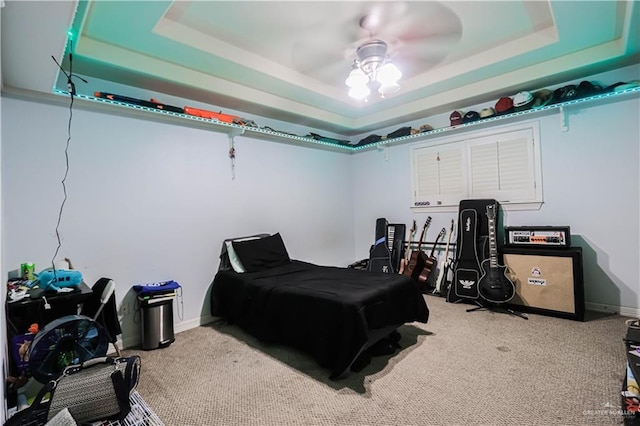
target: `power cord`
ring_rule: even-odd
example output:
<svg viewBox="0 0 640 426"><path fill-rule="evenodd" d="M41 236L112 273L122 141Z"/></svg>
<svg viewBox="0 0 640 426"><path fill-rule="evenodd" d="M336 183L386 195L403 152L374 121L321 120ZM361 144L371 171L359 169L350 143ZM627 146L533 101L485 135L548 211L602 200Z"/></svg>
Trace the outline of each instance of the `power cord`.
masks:
<svg viewBox="0 0 640 426"><path fill-rule="evenodd" d="M57 280L55 264L55 260L61 247L61 239L59 229L64 207L67 200L66 180L69 172L69 157L68 152L71 139L71 129L73 114L73 108L74 98L76 95L75 85L72 79L74 77L78 78L84 82L88 83L85 79L73 74L73 58L72 53L69 53L69 73L66 72L58 62L53 55L51 56L53 60L66 77L69 95L70 95L69 114L67 133L68 135L65 148L65 171L64 176L61 182L64 196L59 211L55 232L57 240L57 246L51 261L54 276L54 280ZM71 41L70 42L70 51L72 50Z"/></svg>

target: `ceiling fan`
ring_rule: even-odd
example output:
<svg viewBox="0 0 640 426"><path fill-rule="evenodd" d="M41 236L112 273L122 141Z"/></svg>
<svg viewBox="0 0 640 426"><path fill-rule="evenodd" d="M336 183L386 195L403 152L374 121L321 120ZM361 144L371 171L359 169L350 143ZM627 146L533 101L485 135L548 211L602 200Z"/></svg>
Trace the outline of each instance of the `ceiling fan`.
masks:
<svg viewBox="0 0 640 426"><path fill-rule="evenodd" d="M403 80L408 80L425 72L446 58L451 48L460 41L462 33L462 24L460 19L451 9L439 2L382 2L378 3L350 2L327 2L327 8L334 8L326 12L336 18L310 27L300 34L293 46L292 62L297 71L309 77L337 88L344 87L345 79L357 59L366 67L370 66L368 59L386 56L402 70Z"/></svg>

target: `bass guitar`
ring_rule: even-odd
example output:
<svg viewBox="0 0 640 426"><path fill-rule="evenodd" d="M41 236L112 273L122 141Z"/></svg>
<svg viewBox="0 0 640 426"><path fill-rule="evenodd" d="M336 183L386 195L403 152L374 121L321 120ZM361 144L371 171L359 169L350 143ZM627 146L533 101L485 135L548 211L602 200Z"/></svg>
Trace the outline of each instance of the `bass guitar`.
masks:
<svg viewBox="0 0 640 426"><path fill-rule="evenodd" d="M414 273L420 260L423 265L426 255L422 251L421 247L426 233L426 231L430 224L432 219L431 216L428 216L423 227L418 245L417 250L412 251L409 260L408 265L404 268L403 274L409 276L413 278L417 281L417 277ZM421 271L417 271L418 275ZM409 241L409 246L411 243Z"/></svg>
<svg viewBox="0 0 640 426"><path fill-rule="evenodd" d="M478 283L479 292L481 297L492 303L505 303L511 300L515 294L515 287L513 283L507 276L507 267L503 265L498 265L498 257L496 239L495 221L496 215L496 204L491 204L487 206L488 229L489 227L489 257L481 263L483 273Z"/></svg>
<svg viewBox="0 0 640 426"><path fill-rule="evenodd" d="M435 240L431 251L428 257L424 258L424 264L420 273L418 277L417 281L423 283L427 281L433 269L433 267L436 263L437 259L434 255L435 249L440 239L443 238L446 233L446 229L442 228Z"/></svg>
<svg viewBox="0 0 640 426"><path fill-rule="evenodd" d="M399 270L399 274L403 274L406 267L408 266L411 253L411 242L415 236L417 229L416 221L414 219L411 228L409 232L409 238L405 252L403 257L401 260Z"/></svg>
<svg viewBox="0 0 640 426"><path fill-rule="evenodd" d="M447 276L452 264L452 260L449 258L449 252L451 240L454 230L454 219L452 219L447 243L444 256L439 268L439 272L438 276L436 280L434 294L443 295L446 291L446 289L443 289L443 282L447 282L446 281Z"/></svg>

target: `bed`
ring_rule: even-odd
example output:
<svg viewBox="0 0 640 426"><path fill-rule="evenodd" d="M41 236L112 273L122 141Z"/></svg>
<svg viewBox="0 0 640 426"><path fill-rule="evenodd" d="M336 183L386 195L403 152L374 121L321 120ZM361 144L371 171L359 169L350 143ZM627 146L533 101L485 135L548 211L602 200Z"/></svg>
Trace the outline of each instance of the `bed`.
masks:
<svg viewBox="0 0 640 426"><path fill-rule="evenodd" d="M320 364L331 372L330 379L337 379L347 376L358 356L374 344L392 333L402 324L415 321L427 323L429 313L426 303L415 282L411 278L397 274L376 273L348 268L325 266L290 259L280 234L261 234L252 236L225 240L221 252L219 269L213 281L210 301L212 314L235 324L262 341L289 345L310 354Z"/></svg>

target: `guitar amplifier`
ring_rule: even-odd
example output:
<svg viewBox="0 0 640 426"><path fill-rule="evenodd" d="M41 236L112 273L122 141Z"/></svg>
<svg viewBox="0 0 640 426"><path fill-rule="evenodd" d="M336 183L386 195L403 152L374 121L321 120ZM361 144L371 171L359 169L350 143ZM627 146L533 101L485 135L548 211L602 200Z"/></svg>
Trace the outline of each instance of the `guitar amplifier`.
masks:
<svg viewBox="0 0 640 426"><path fill-rule="evenodd" d="M516 227L505 227L505 247L521 247L556 248L568 248L571 246L570 237L570 226L518 226Z"/></svg>
<svg viewBox="0 0 640 426"><path fill-rule="evenodd" d="M504 247L502 251L504 263L508 269L508 276L515 286L516 294L507 306L519 311L552 316L580 321L584 321L585 305L583 274L582 249L578 247L560 248L541 248L520 247L516 248Z"/></svg>

